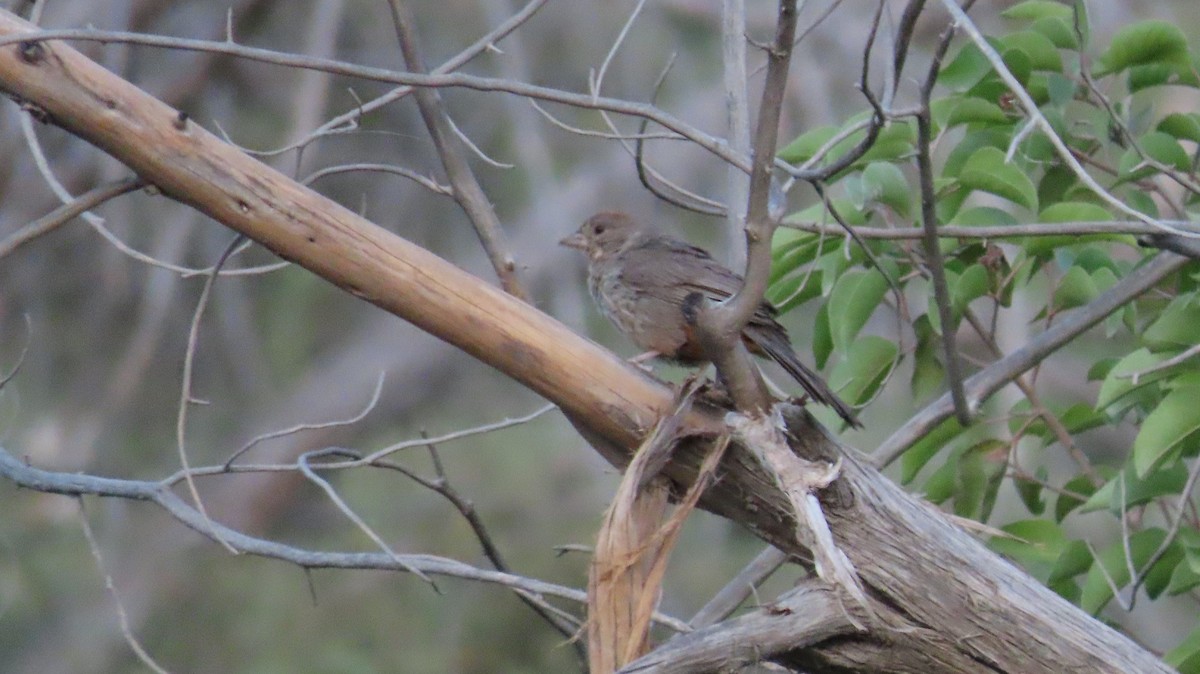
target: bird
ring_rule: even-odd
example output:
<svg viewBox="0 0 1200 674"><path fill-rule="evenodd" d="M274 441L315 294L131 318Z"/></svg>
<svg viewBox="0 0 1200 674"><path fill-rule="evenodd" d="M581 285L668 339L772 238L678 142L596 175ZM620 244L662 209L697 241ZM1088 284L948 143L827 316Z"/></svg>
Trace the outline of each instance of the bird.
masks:
<svg viewBox="0 0 1200 674"><path fill-rule="evenodd" d="M728 299L742 287L744 278L718 263L706 250L676 239L650 232L629 214L617 211L602 211L588 218L576 232L559 241L560 245L581 251L587 256L588 290L603 315L640 348L649 351L644 356L660 356L689 366L708 361L686 315L687 306L701 296L713 302ZM776 319L777 309L763 300L741 333L743 341L751 354L772 359L791 375L814 401L832 408L852 427L862 427L853 409L838 397L821 377L803 364L791 346L787 331Z"/></svg>

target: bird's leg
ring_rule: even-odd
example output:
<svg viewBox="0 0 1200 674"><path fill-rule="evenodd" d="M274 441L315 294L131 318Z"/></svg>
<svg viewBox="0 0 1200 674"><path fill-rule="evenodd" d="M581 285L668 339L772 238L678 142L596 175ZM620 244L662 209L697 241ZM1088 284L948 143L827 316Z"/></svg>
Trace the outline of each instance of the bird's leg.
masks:
<svg viewBox="0 0 1200 674"><path fill-rule="evenodd" d="M653 369L646 363L649 361L662 355L659 351L651 350L630 358L626 361L648 372L653 372Z"/></svg>

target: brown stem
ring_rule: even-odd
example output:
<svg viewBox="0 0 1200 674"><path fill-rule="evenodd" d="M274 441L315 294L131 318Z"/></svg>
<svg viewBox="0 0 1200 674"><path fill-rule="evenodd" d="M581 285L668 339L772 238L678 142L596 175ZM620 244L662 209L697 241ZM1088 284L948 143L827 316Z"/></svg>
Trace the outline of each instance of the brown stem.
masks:
<svg viewBox="0 0 1200 674"><path fill-rule="evenodd" d="M769 207L773 165L777 143L779 120L785 93L797 20L795 0L781 0L775 38L768 55L768 65L754 139L746 228L747 264L744 285L734 296L718 305L701 308L697 323L702 343L729 389L738 408L744 411L766 411L770 399L760 376L741 342L741 332L761 303L768 285L771 261L771 240L776 224Z"/></svg>
<svg viewBox="0 0 1200 674"><path fill-rule="evenodd" d="M471 221L504 289L511 294L522 299L529 298L516 275L516 263L497 215L470 167L462 142L453 130L439 92L434 88L418 87L414 93L421 114L453 189L453 196ZM389 4L404 59L410 72L426 74L427 70L415 28L415 19L409 6L401 0L390 0Z"/></svg>

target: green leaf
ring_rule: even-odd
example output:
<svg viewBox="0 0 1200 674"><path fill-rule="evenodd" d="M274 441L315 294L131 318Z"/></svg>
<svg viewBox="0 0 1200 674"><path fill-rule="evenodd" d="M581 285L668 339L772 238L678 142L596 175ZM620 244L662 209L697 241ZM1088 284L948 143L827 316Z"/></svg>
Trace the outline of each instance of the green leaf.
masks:
<svg viewBox="0 0 1200 674"><path fill-rule="evenodd" d="M1090 46L1091 36L1091 32L1090 15L1088 10L1088 6L1085 0L1072 0L1072 7L1074 14L1072 24L1080 35L1082 42L1081 48L1085 49Z"/></svg>
<svg viewBox="0 0 1200 674"><path fill-rule="evenodd" d="M1136 140L1147 158L1180 171L1188 171L1190 167L1190 159L1187 152L1173 136L1159 131L1153 131ZM1134 148L1130 148L1123 154L1118 163L1118 173L1120 180L1124 182L1140 180L1156 174L1159 170L1148 163Z"/></svg>
<svg viewBox="0 0 1200 674"><path fill-rule="evenodd" d="M822 126L810 130L802 134L793 140L778 152L777 157L790 164L801 164L814 156L817 152L837 134L839 128L832 126Z"/></svg>
<svg viewBox="0 0 1200 674"><path fill-rule="evenodd" d="M1176 568L1187 564L1181 564L1184 554L1177 538L1166 549L1160 558L1146 574L1143 588L1149 598L1153 600L1159 597L1168 586Z"/></svg>
<svg viewBox="0 0 1200 674"><path fill-rule="evenodd" d="M1009 124L1013 120L997 104L983 99L970 97L955 97L942 99L931 105L931 113L941 126L947 129L963 124L975 124L994 125Z"/></svg>
<svg viewBox="0 0 1200 674"><path fill-rule="evenodd" d="M1113 220L1113 216L1106 209L1093 203L1082 201L1060 201L1045 208L1038 216L1038 220L1043 223L1105 222ZM1026 237L1021 240L1021 246L1029 256L1041 256L1056 253L1066 247L1093 241L1115 241L1135 245L1136 239L1130 235L1116 234L1093 234L1078 236L1050 236Z"/></svg>
<svg viewBox="0 0 1200 674"><path fill-rule="evenodd" d="M1190 564L1180 564L1175 567L1165 592L1169 595L1172 596L1184 593L1189 591L1200 585L1200 574L1195 571Z"/></svg>
<svg viewBox="0 0 1200 674"><path fill-rule="evenodd" d="M829 317L829 302L825 302L819 309L814 323L813 334L813 351L816 364L819 369L824 367L833 350Z"/></svg>
<svg viewBox="0 0 1200 674"><path fill-rule="evenodd" d="M1047 76L1047 94L1052 105L1061 107L1065 106L1073 100L1079 88L1077 82L1069 77L1065 76L1060 73L1052 73Z"/></svg>
<svg viewBox="0 0 1200 674"><path fill-rule="evenodd" d="M1119 541L1104 550L1098 557L1099 564L1094 564L1087 574L1079 606L1087 612L1095 615L1106 605L1113 595L1109 580L1118 588L1122 588L1130 582L1129 568L1126 559L1125 544ZM1149 528L1132 534L1128 540L1128 547L1135 569L1139 569L1146 564L1165 538L1165 532L1159 528ZM1103 571L1107 571L1107 579Z"/></svg>
<svg viewBox="0 0 1200 674"><path fill-rule="evenodd" d="M1162 496L1181 493L1187 478L1187 469L1180 462L1153 472L1144 478L1139 478L1131 466L1127 467L1122 474L1107 482L1090 497L1080 508L1080 512L1090 512L1105 509L1118 516L1128 509L1143 505Z"/></svg>
<svg viewBox="0 0 1200 674"><path fill-rule="evenodd" d="M1144 477L1195 432L1200 426L1200 385L1190 385L1177 388L1166 395L1156 408L1145 418L1134 441L1132 458L1138 477Z"/></svg>
<svg viewBox="0 0 1200 674"><path fill-rule="evenodd" d="M1195 292L1179 294L1172 300L1159 316L1143 333L1143 339L1151 348L1160 349L1180 347L1189 347L1196 343L1196 326L1200 324L1200 303Z"/></svg>
<svg viewBox="0 0 1200 674"><path fill-rule="evenodd" d="M893 342L882 337L871 335L866 335L856 340L847 351L844 359L835 366L829 381L830 386L851 404L861 404L871 399L895 366L899 347Z"/></svg>
<svg viewBox="0 0 1200 674"><path fill-rule="evenodd" d="M1009 226L1018 224L1017 219L1010 213L1001 209L989 206L977 206L960 211L948 224L968 226Z"/></svg>
<svg viewBox="0 0 1200 674"><path fill-rule="evenodd" d="M1037 210L1037 196L1036 189L1026 173L1013 164L1005 162L1004 152L995 147L983 147L976 151L965 164L959 177L960 182L966 187L994 194L1032 210Z"/></svg>
<svg viewBox="0 0 1200 674"><path fill-rule="evenodd" d="M957 464L958 472L958 489L955 494L955 513L985 523L990 515L1007 466L1008 448L1007 443L994 439L989 439L972 446L962 453Z"/></svg>
<svg viewBox="0 0 1200 674"><path fill-rule="evenodd" d="M880 130L873 145L854 165L860 166L873 161L887 161L910 157L915 153L916 131L915 124L910 121L894 121L889 123ZM865 137L865 132L851 135L844 144L839 144L835 157L839 156L850 149Z"/></svg>
<svg viewBox="0 0 1200 674"><path fill-rule="evenodd" d="M951 296L952 306L960 315L972 301L987 294L990 288L990 280L987 270L980 264L976 263L968 267L954 282L949 288Z"/></svg>
<svg viewBox="0 0 1200 674"><path fill-rule="evenodd" d="M1063 493L1058 496L1055 506L1055 520L1061 522L1066 516L1085 503L1082 499L1076 498L1073 494L1089 497L1097 490L1087 475L1080 474L1070 480L1063 485ZM1116 472L1106 467L1102 467L1096 471L1101 473L1106 479Z"/></svg>
<svg viewBox="0 0 1200 674"><path fill-rule="evenodd" d="M1194 113L1172 113L1159 122L1156 130L1167 134L1179 140L1185 140L1200 143L1200 114Z"/></svg>
<svg viewBox="0 0 1200 674"><path fill-rule="evenodd" d="M1076 34L1071 25L1069 17L1065 19L1056 17L1045 17L1036 21L1031 25L1031 29L1047 37L1057 48L1075 51L1079 50L1080 44Z"/></svg>
<svg viewBox="0 0 1200 674"><path fill-rule="evenodd" d="M1017 521L1000 528L1018 538L1017 540L997 536L990 538L987 545L997 552L1017 561L1031 573L1040 578L1046 578L1068 544L1066 536L1056 523L1041 518Z"/></svg>
<svg viewBox="0 0 1200 674"><path fill-rule="evenodd" d="M1074 201L1066 201L1053 204L1044 209L1039 215L1039 221L1045 223L1064 223L1098 221L1102 222L1111 220L1112 216L1107 210L1093 203Z"/></svg>
<svg viewBox="0 0 1200 674"><path fill-rule="evenodd" d="M1024 88L1029 83L1033 68L1031 56L1021 49L1006 48L1002 45L996 44L997 49L1006 68L1015 80ZM965 92L967 96L980 98L992 101L998 101L1003 97L1009 94L1009 85L996 72L991 71L976 84Z"/></svg>
<svg viewBox="0 0 1200 674"><path fill-rule="evenodd" d="M1043 175L1038 185L1038 195L1039 203L1053 205L1063 200L1068 190L1078 184L1078 178L1072 170L1062 165L1054 165L1047 169ZM1044 221L1040 216L1039 220Z"/></svg>
<svg viewBox="0 0 1200 674"><path fill-rule="evenodd" d="M1200 625L1197 625L1176 647L1164 655L1163 659L1166 664L1177 669L1182 674L1200 674Z"/></svg>
<svg viewBox="0 0 1200 674"><path fill-rule="evenodd" d="M879 305L887 288L887 283L878 270L852 270L842 275L834 287L827 306L831 305L837 309L829 315L830 330L833 346L840 351L846 350Z"/></svg>
<svg viewBox="0 0 1200 674"><path fill-rule="evenodd" d="M862 171L862 186L866 203L880 203L889 207L905 220L910 219L913 191L900 168L894 164L887 162L872 162Z"/></svg>
<svg viewBox="0 0 1200 674"><path fill-rule="evenodd" d="M1058 2L1050 0L1025 0L1001 12L1001 16L1008 19L1030 21L1036 20L1047 17L1053 17L1063 19L1069 19L1073 16L1071 8Z"/></svg>
<svg viewBox="0 0 1200 674"><path fill-rule="evenodd" d="M991 65L985 56L974 43L968 42L949 63L943 66L938 76L938 84L952 91L966 91L975 85L986 75L991 71Z"/></svg>
<svg viewBox="0 0 1200 674"><path fill-rule="evenodd" d="M820 270L814 270L810 273L804 272L798 272L772 284L769 288L767 294L768 301L781 313L785 313L793 308L820 296L823 274Z"/></svg>
<svg viewBox="0 0 1200 674"><path fill-rule="evenodd" d="M1061 72L1063 68L1063 61L1057 47L1047 36L1032 30L1013 32L1000 39L1007 49L1019 49L1028 55L1030 62L1031 69L1035 71L1046 71Z"/></svg>
<svg viewBox="0 0 1200 674"><path fill-rule="evenodd" d="M1089 405L1081 402L1070 406L1059 418L1069 433L1076 434L1103 426L1108 421L1103 415L1098 413Z"/></svg>
<svg viewBox="0 0 1200 674"><path fill-rule="evenodd" d="M1076 403L1057 416L1065 429L1072 434L1080 433L1104 425L1110 421L1108 417L1095 411L1091 406L1084 403ZM1058 439L1047 425L1044 419L1039 416L1030 421L1025 427L1025 435L1040 438L1045 446ZM1024 423L1023 419L1014 417L1010 422L1010 428L1015 432L1017 427ZM1013 413L1018 410L1014 406Z"/></svg>
<svg viewBox="0 0 1200 674"><path fill-rule="evenodd" d="M1125 27L1114 36L1108 48L1097 61L1097 69L1094 75L1100 77L1138 65L1158 63L1185 63L1188 55L1187 38L1177 24L1166 21L1156 20L1148 20Z"/></svg>
<svg viewBox="0 0 1200 674"><path fill-rule="evenodd" d="M1032 515L1040 515L1044 512L1046 503L1042 496L1042 486L1041 482L1025 479L1014 479L1013 484L1019 496L1026 507ZM1045 482L1046 472L1044 468L1039 468L1037 477Z"/></svg>
<svg viewBox="0 0 1200 674"><path fill-rule="evenodd" d="M1046 583L1052 583L1071 578L1085 572L1091 567L1093 560L1092 556L1085 543L1080 540L1072 540L1066 544L1049 575Z"/></svg>
<svg viewBox="0 0 1200 674"><path fill-rule="evenodd" d="M1099 411L1104 409L1133 390L1144 387L1166 376L1166 372L1160 371L1137 377L1136 383L1131 375L1145 371L1168 358L1169 354L1154 354L1144 347L1125 356L1112 367L1104 378L1096 402L1095 409Z"/></svg>
<svg viewBox="0 0 1200 674"><path fill-rule="evenodd" d="M915 352L911 385L914 401L920 402L942 389L945 379L945 371L939 356L939 342L937 333L933 329L928 314L923 314L914 321L913 327L917 340Z"/></svg>
<svg viewBox="0 0 1200 674"><path fill-rule="evenodd" d="M922 494L925 499L934 504L940 505L954 496L957 485L957 473L958 453L956 452L949 457L934 473L930 475L923 486Z"/></svg>
<svg viewBox="0 0 1200 674"><path fill-rule="evenodd" d="M1196 68L1200 61L1194 58L1192 63L1154 63L1130 68L1128 72L1128 86L1130 93L1136 93L1142 90L1158 86L1170 85L1194 87L1200 86L1200 78L1197 77Z"/></svg>
<svg viewBox="0 0 1200 674"><path fill-rule="evenodd" d="M916 130L915 123L910 120L891 121L880 129L871 147L847 171L874 161L888 161L912 155L915 150ZM776 155L791 164L801 164L807 161L844 129L855 125L868 117L868 113L852 116L841 129L829 126L811 130L794 139ZM866 129L858 129L837 142L823 155L821 165L835 161L862 141L866 136Z"/></svg>
<svg viewBox="0 0 1200 674"><path fill-rule="evenodd" d="M901 482L908 485L927 463L943 449L949 441L959 435L963 429L957 422L956 418L952 416L939 424L914 444L903 454L901 462Z"/></svg>
<svg viewBox="0 0 1200 674"><path fill-rule="evenodd" d="M992 147L1002 150L1007 147L1011 139L1012 131L993 127L970 131L950 151L942 168L942 178L955 178L959 176L970 158L980 149L986 147Z"/></svg>
<svg viewBox="0 0 1200 674"><path fill-rule="evenodd" d="M1090 275L1081 266L1071 266L1061 279L1053 295L1052 306L1058 311L1085 305L1098 295L1099 291Z"/></svg>

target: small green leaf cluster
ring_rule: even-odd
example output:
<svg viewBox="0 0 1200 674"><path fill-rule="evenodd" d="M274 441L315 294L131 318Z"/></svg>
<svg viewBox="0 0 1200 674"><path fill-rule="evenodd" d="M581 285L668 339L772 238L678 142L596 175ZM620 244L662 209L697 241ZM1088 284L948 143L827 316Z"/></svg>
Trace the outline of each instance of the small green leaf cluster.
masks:
<svg viewBox="0 0 1200 674"><path fill-rule="evenodd" d="M831 383L850 403L867 404L889 381L905 379L915 403L927 402L946 391L943 330L980 343L968 365L977 369L1000 356L997 327L1033 315L1027 334L1037 334L1065 311L1087 311L1094 300L1160 251L1140 244L1129 209L1153 219L1196 222L1200 195L1200 113L1178 103L1200 99L1200 57L1179 25L1150 19L1123 28L1105 44L1093 44L1084 2L1027 0L1005 10L1003 31L986 40L1034 103L1072 159L1032 119L981 47L958 37L940 68L928 110L933 142L923 148L914 117L893 114L863 157L823 181L824 202L788 215L774 242L773 276L768 298L784 311L815 301L814 355L821 368L833 361ZM1121 308L1070 353L1091 363L1088 379L1096 399L989 401L977 422L965 428L952 418L940 424L902 455L902 478L959 515L987 522L1004 485L1015 491L1028 516L1001 527L1011 537L996 537L992 544L1068 599L1094 614L1138 592L1152 599L1200 590L1200 514L1190 500L1180 509L1180 495L1193 486L1200 447L1200 339L1200 266L1192 264L1147 295ZM812 129L788 143L777 156L795 166L810 169L831 165L867 136L871 110L838 125ZM924 213L934 213L949 294L952 325L942 325L929 278L930 261L919 237ZM1134 438L1127 456L1099 457L1089 454L1087 431L1103 427L1122 429ZM1167 659L1183 672L1200 672L1200 624ZM1072 518L1108 516L1112 541L1094 544L1076 534ZM921 186L917 162L925 152L933 169L932 184ZM839 227L862 228L863 242L847 242ZM914 236L867 236L882 229L907 231ZM1045 367L1026 376L1027 390L1034 390Z"/></svg>

